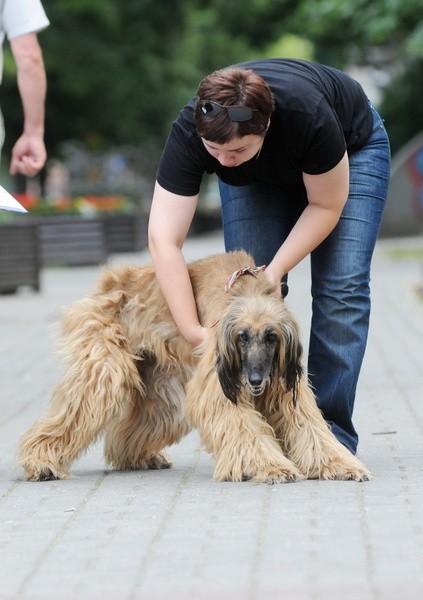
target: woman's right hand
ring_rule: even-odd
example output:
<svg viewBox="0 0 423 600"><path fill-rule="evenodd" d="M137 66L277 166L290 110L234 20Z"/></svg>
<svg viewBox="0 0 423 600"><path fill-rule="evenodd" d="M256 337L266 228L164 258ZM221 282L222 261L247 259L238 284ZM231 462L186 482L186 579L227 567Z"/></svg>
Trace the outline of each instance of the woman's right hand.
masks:
<svg viewBox="0 0 423 600"><path fill-rule="evenodd" d="M189 338L190 339L186 338L188 342L193 348L195 350L199 349L203 345L207 338L208 332L206 328L200 325L199 325L193 329L192 334Z"/></svg>

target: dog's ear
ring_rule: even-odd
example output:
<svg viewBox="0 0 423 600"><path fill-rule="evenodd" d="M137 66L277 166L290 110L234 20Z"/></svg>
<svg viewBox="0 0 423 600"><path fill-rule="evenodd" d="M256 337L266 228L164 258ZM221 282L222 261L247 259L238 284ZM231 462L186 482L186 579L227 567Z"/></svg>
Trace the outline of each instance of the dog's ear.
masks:
<svg viewBox="0 0 423 600"><path fill-rule="evenodd" d="M216 361L216 367L217 373L222 390L224 394L232 403L237 404L237 398L241 385L240 386L239 368L237 369L233 361L231 362L226 359L227 358L218 353Z"/></svg>
<svg viewBox="0 0 423 600"><path fill-rule="evenodd" d="M238 395L241 387L241 364L239 350L233 337L233 325L228 321L224 321L219 324L219 329L217 337L216 358L216 370L221 387L224 394L230 401L236 404Z"/></svg>
<svg viewBox="0 0 423 600"><path fill-rule="evenodd" d="M282 359L281 372L281 376L283 380L284 386L287 391L292 391L292 399L295 408L298 397L298 385L303 374L302 359L303 349L299 337L298 327L292 322L287 322L283 324L285 348L284 356L280 358Z"/></svg>

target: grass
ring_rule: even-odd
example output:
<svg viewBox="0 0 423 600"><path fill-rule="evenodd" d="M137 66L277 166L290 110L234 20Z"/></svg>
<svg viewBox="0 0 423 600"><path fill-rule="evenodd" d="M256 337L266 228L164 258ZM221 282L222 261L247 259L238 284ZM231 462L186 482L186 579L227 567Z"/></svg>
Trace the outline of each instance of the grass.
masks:
<svg viewBox="0 0 423 600"><path fill-rule="evenodd" d="M395 248L388 251L389 257L396 260L415 259L423 259L423 245L422 247L412 248Z"/></svg>

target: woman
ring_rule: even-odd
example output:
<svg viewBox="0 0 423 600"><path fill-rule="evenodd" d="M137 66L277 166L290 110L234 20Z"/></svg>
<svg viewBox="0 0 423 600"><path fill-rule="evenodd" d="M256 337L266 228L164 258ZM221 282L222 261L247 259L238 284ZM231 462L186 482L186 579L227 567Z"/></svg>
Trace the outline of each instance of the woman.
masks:
<svg viewBox="0 0 423 600"><path fill-rule="evenodd" d="M160 162L149 222L149 245L159 283L179 330L194 347L203 342L208 332L199 321L187 269L181 250L196 208L203 173L216 173L219 179L225 246L227 251L243 248L253 256L257 265L265 264L267 278L277 286L302 259L311 254L313 312L309 351L308 373L322 411L337 438L355 454L358 442L352 419L356 388L367 339L370 308L370 264L387 195L390 164L389 142L381 119L366 97L360 85L342 72L322 65L291 59L270 59L240 64L211 74L201 82L196 97L183 109L174 123ZM287 289L283 282L282 296Z"/></svg>

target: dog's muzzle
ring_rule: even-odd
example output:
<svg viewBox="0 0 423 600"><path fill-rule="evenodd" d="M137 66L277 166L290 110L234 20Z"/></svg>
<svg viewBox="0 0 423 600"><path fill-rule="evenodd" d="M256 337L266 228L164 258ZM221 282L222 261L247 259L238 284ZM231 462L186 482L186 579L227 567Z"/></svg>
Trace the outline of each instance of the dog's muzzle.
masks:
<svg viewBox="0 0 423 600"><path fill-rule="evenodd" d="M267 380L263 380L257 381L252 381L248 380L246 383L248 389L251 394L252 395L256 397L256 396L260 396L264 391L266 387Z"/></svg>

